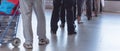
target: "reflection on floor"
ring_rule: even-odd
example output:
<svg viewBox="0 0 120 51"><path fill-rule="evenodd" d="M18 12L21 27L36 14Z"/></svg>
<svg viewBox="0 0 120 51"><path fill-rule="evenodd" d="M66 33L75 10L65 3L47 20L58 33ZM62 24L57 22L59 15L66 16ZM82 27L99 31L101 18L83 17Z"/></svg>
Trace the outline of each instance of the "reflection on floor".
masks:
<svg viewBox="0 0 120 51"><path fill-rule="evenodd" d="M64 29L59 27L56 35L52 35L50 32L50 24L51 14L51 10L46 10L46 15L47 31L47 37L49 38L50 42L48 45L39 46L38 43L36 32L36 27L35 25L37 24L34 12L33 15L33 22L32 20L34 35L34 48L32 49L25 49L23 46L24 39L22 31L22 22L20 18L20 21L19 26L17 34L17 38L18 36L21 40L21 45L18 47L14 47L10 44L1 46L0 49L0 51L120 51L120 39L119 41L120 37L120 14L116 13L104 13L98 17L93 17L93 20L87 21L86 17L84 16L82 17L82 21L84 22L83 24L79 24L79 26L76 22L77 27L76 28L77 34L75 35L68 35L67 32L66 25Z"/></svg>

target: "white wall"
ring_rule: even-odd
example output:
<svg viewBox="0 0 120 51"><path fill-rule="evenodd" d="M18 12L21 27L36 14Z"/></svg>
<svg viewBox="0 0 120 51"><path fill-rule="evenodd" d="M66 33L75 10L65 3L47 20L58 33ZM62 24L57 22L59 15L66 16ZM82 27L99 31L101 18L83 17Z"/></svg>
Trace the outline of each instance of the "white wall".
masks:
<svg viewBox="0 0 120 51"><path fill-rule="evenodd" d="M104 11L113 12L120 12L120 1L106 1L104 2L104 0L102 0L104 3L104 8L103 9ZM45 4L46 8L50 9L53 8L52 2L54 1L52 0L45 0Z"/></svg>
<svg viewBox="0 0 120 51"><path fill-rule="evenodd" d="M105 1L104 11L115 12L120 12L120 1Z"/></svg>

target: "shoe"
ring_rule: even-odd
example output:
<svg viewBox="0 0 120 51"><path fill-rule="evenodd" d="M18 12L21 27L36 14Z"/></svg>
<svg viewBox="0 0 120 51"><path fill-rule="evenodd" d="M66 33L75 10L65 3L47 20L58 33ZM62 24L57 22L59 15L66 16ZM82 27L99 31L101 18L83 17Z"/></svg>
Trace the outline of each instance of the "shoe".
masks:
<svg viewBox="0 0 120 51"><path fill-rule="evenodd" d="M39 45L44 45L49 43L49 40L47 39L39 39Z"/></svg>
<svg viewBox="0 0 120 51"><path fill-rule="evenodd" d="M98 17L97 13L96 15L95 13L95 17Z"/></svg>
<svg viewBox="0 0 120 51"><path fill-rule="evenodd" d="M98 14L95 10L94 15L96 18L98 15Z"/></svg>
<svg viewBox="0 0 120 51"><path fill-rule="evenodd" d="M90 20L93 18L91 17L86 18L89 20Z"/></svg>
<svg viewBox="0 0 120 51"><path fill-rule="evenodd" d="M64 28L65 24L63 23L61 23L60 26L62 28Z"/></svg>
<svg viewBox="0 0 120 51"><path fill-rule="evenodd" d="M23 46L28 49L32 49L33 47L32 43L24 43Z"/></svg>
<svg viewBox="0 0 120 51"><path fill-rule="evenodd" d="M68 32L68 35L72 35L77 33L75 31L73 32Z"/></svg>

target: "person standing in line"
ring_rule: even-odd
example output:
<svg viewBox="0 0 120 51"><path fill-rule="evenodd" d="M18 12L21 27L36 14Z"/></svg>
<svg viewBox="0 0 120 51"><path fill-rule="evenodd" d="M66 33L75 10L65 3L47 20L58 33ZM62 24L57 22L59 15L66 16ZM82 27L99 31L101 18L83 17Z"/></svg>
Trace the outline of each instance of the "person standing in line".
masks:
<svg viewBox="0 0 120 51"><path fill-rule="evenodd" d="M80 22L81 20L81 16L83 12L83 7L85 2L86 8L86 15L88 20L91 20L92 18L92 0L77 0L77 6L78 10L77 15L77 20L78 24L82 23Z"/></svg>
<svg viewBox="0 0 120 51"><path fill-rule="evenodd" d="M32 17L32 9L34 9L37 19L37 33L39 41L39 45L44 45L49 43L49 41L46 36L46 23L44 11L43 6L43 0L20 0L20 10L22 15L23 25L23 32L25 40L24 44L22 45L26 48L30 48L29 49L33 48L33 37L32 24L31 25L32 19L31 20Z"/></svg>
<svg viewBox="0 0 120 51"><path fill-rule="evenodd" d="M71 34L76 34L74 24L74 20L73 11L73 7L74 3L72 2L75 0L63 0L63 5L66 11L66 15L67 19L66 18L67 22L67 26L69 28L67 28L69 36ZM51 23L51 33L56 34L58 27L57 22L58 24L59 19L59 15L60 11L61 7L60 9L61 3L60 1L62 0L53 0L53 6L54 6L52 14Z"/></svg>

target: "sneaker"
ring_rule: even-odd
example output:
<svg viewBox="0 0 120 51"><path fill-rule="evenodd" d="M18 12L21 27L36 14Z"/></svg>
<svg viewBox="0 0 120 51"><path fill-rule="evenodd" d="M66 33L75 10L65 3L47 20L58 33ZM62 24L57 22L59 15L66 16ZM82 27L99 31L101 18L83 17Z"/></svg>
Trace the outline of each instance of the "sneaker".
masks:
<svg viewBox="0 0 120 51"><path fill-rule="evenodd" d="M28 49L32 49L33 48L32 43L24 43L23 46Z"/></svg>
<svg viewBox="0 0 120 51"><path fill-rule="evenodd" d="M39 45L44 45L49 43L49 40L47 39L39 39Z"/></svg>

